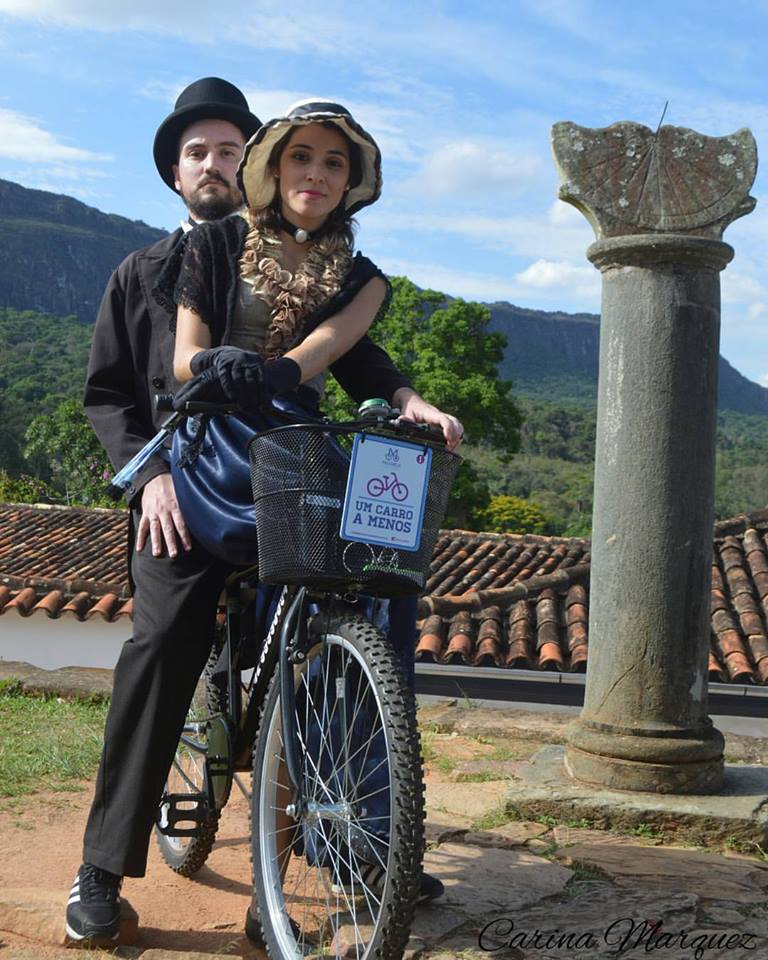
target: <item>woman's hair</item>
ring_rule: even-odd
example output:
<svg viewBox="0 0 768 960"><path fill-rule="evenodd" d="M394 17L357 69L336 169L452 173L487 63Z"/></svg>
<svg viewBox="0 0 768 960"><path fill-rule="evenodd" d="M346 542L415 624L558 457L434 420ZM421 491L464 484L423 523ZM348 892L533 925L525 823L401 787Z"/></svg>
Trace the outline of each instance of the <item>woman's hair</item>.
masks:
<svg viewBox="0 0 768 960"><path fill-rule="evenodd" d="M246 211L246 218L250 228L263 229L279 232L281 225L279 217L281 200L278 182L276 180L274 197L268 206L256 209L248 207ZM336 233L341 235L352 249L356 222L346 209L346 192L337 207L329 213L323 226L323 234ZM353 187L359 184L362 178L362 164L359 147L337 124L330 121L320 121L323 127L334 130L342 136L348 149L350 173L347 186ZM297 127L293 126L274 146L268 161L268 169L276 169L279 165L281 157Z"/></svg>

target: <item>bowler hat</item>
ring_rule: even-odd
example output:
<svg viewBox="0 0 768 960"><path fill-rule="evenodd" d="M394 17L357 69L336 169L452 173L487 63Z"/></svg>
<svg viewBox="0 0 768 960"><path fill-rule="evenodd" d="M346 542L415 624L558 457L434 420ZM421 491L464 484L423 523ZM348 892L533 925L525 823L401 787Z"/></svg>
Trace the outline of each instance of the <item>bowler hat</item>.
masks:
<svg viewBox="0 0 768 960"><path fill-rule="evenodd" d="M260 121L249 109L243 93L234 85L218 77L208 77L196 81L185 88L176 100L174 111L162 122L156 133L153 150L156 165L162 179L170 188L175 190L172 166L178 163L180 138L184 130L191 124L200 120L225 120L231 122L241 130L245 140L249 139L260 126Z"/></svg>
<svg viewBox="0 0 768 960"><path fill-rule="evenodd" d="M254 209L266 207L272 202L276 191L274 175L268 166L274 148L297 127L315 123L334 124L352 141L359 152L360 166L359 177L350 186L344 201L346 211L350 216L379 198L382 186L380 150L372 136L354 119L347 108L337 103L316 98L297 102L288 111L286 116L268 121L259 128L246 145L237 176L239 185L248 205Z"/></svg>

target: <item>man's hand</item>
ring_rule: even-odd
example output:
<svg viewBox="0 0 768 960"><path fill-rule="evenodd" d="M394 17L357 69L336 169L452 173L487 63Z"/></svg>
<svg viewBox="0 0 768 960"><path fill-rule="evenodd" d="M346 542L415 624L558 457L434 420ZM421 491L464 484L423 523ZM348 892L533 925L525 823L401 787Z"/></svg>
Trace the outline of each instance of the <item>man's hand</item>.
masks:
<svg viewBox="0 0 768 960"><path fill-rule="evenodd" d="M136 550L141 552L149 534L152 550L152 556L159 557L163 554L164 544L170 557L175 558L178 554L177 535L186 551L192 549L192 541L185 521L179 507L171 474L165 473L155 477L144 486L141 499L141 508L142 512L136 539Z"/></svg>
<svg viewBox="0 0 768 960"><path fill-rule="evenodd" d="M419 423L424 423L439 428L442 432L449 450L454 451L458 448L462 441L464 434L463 426L457 418L445 413L433 405L428 403L418 394L410 388L403 387L396 391L392 401L393 405L399 407L403 418Z"/></svg>

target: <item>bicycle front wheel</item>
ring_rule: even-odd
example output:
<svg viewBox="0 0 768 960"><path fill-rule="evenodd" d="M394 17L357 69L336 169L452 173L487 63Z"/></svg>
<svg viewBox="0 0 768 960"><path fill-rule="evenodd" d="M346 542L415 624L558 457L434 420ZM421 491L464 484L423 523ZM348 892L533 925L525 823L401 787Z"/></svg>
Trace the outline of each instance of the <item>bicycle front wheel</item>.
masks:
<svg viewBox="0 0 768 960"><path fill-rule="evenodd" d="M382 634L362 617L321 613L311 621L311 648L305 662L294 668L296 703L292 724L297 736L303 772L299 798L293 798L285 769L278 675L274 677L263 708L254 754L254 785L252 797L252 855L256 901L264 939L274 960L312 956L399 959L404 953L419 887L423 846L423 783L414 698L393 651Z"/></svg>

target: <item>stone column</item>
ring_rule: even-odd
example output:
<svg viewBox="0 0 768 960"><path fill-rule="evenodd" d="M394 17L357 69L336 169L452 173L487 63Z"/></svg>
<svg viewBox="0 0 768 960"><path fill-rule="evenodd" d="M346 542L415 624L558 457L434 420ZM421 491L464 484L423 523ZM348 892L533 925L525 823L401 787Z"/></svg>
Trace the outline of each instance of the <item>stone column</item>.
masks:
<svg viewBox="0 0 768 960"><path fill-rule="evenodd" d="M752 210L756 201L748 195L758 165L754 137L745 128L726 138L709 138L684 128L664 126L656 132L627 121L601 129L587 129L565 121L552 127L553 153L563 181L559 197L579 208L593 226L597 238L586 253L603 277L589 636L589 663L583 712L571 728L565 763L571 777L612 788L665 793L716 793L723 780L723 737L713 726L707 711L707 656L710 632L710 591L720 307L719 273L733 257L733 249L720 239L727 224Z"/></svg>

